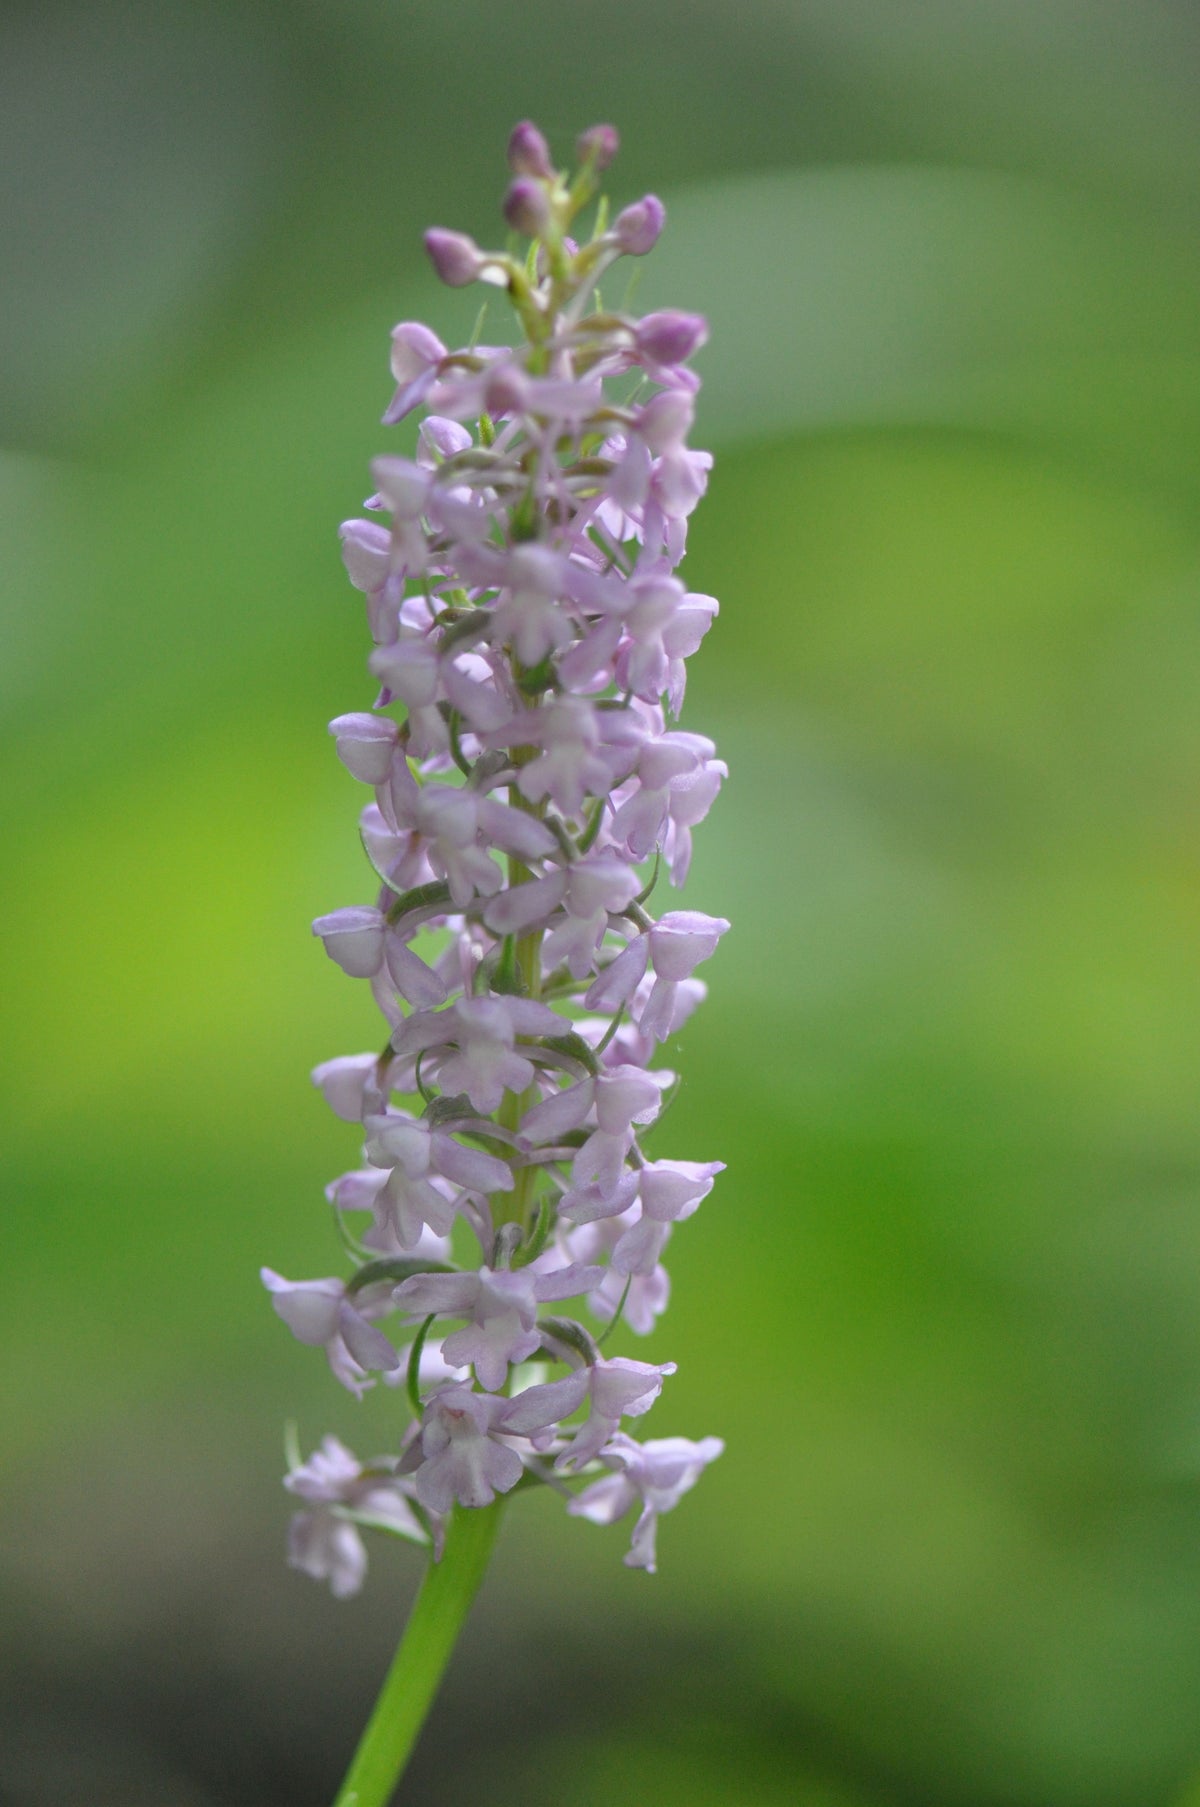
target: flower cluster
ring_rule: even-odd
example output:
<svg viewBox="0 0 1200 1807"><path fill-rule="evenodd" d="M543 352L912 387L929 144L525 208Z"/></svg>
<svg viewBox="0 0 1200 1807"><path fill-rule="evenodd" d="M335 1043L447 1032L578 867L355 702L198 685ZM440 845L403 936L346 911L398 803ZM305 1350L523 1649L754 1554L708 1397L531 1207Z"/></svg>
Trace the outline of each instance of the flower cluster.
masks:
<svg viewBox="0 0 1200 1807"><path fill-rule="evenodd" d="M707 338L703 318L672 310L637 317L603 308L596 284L616 259L650 252L664 224L663 205L651 194L609 219L598 179L617 151L611 126L584 133L572 179L554 169L543 134L526 121L511 134L505 218L529 251L488 252L459 232L429 231L425 246L444 282L499 285L515 307L520 343L449 350L427 326L404 322L392 332L390 425L425 407L413 455L376 458L367 517L342 526L346 570L365 598L379 693L373 709L331 722L338 758L374 795L361 814L361 838L380 887L374 901L335 910L312 925L334 963L369 984L389 1030L384 1049L330 1060L312 1075L335 1114L362 1127L364 1163L326 1188L353 1270L349 1277L291 1281L262 1270L276 1311L300 1341L324 1347L336 1378L358 1395L379 1376L405 1390L413 1415L395 1459L362 1465L333 1438L287 1478L307 1507L292 1524L292 1562L346 1594L362 1582L364 1523L434 1545L453 1506L484 1507L525 1480L557 1486L574 1513L604 1524L639 1506L628 1564L655 1569L655 1523L721 1451L719 1439L636 1442L619 1427L651 1406L675 1368L601 1353L618 1320L645 1334L668 1302L664 1245L710 1191L722 1163L648 1158L643 1142L673 1093L675 1075L650 1063L705 995L696 973L730 925L693 910L646 910L662 868L676 887L687 875L693 834L726 774L710 739L677 727L687 666L718 610L714 598L688 591L675 573L712 461L687 443L698 382L687 362ZM379 1321L395 1314L415 1334L401 1351ZM585 211L595 221L589 238L571 236ZM560 1308L575 1299L592 1325Z"/></svg>

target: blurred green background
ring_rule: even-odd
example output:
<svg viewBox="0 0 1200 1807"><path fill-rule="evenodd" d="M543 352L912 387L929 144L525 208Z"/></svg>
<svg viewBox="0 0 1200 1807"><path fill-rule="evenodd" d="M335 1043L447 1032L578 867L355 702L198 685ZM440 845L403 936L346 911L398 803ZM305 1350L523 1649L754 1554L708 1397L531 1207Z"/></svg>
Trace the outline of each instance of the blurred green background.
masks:
<svg viewBox="0 0 1200 1807"><path fill-rule="evenodd" d="M698 439L719 459L684 570L724 608L694 673L684 724L716 735L733 775L699 842L688 903L735 919L677 1058L687 1081L656 1152L730 1163L714 1197L672 1243L675 1303L655 1337L620 1352L679 1361L654 1434L724 1434L729 1453L662 1529L657 1579L623 1570L624 1534L566 1520L553 1500L522 1500L401 1801L798 1807L1182 1807L1200 1800L1200 468L1199 17L1187 0L807 0L482 4L475 0L93 0L6 9L0 29L0 735L4 936L0 1799L10 1807L317 1807L330 1796L374 1691L419 1566L405 1549L379 1549L365 1595L344 1606L283 1566L282 1421L379 1450L395 1438L392 1394L355 1406L273 1318L255 1276L261 1261L300 1276L338 1268L320 1187L357 1153L306 1081L312 1063L371 1043L371 1007L310 941L312 915L367 896L354 822L362 796L334 760L324 722L370 702L360 601L343 580L335 525L360 507L388 393L387 330L405 316L464 331L474 304L431 285L418 240L428 222L493 234L508 127L532 114L562 151L596 118L622 129L614 197L662 192L670 224L636 297L711 315Z"/></svg>

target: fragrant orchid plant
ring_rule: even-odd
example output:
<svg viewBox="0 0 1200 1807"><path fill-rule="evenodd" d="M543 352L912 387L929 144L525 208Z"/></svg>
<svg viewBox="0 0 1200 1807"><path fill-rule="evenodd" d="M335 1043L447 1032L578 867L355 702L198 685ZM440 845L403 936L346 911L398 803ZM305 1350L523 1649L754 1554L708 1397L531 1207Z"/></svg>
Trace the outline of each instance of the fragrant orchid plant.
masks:
<svg viewBox="0 0 1200 1807"><path fill-rule="evenodd" d="M610 218L598 185L618 146L609 125L584 133L573 178L554 169L544 136L527 121L509 139L508 250L486 251L460 232L430 230L425 246L443 282L496 284L514 305L519 343L449 350L427 326L405 321L392 332L390 426L424 407L414 455L376 458L368 515L341 528L349 579L366 596L375 707L330 723L340 761L374 794L359 822L376 896L318 918L312 929L336 965L369 985L386 1024L383 1049L328 1060L312 1076L335 1114L362 1127L363 1164L326 1188L351 1268L348 1276L296 1281L262 1270L275 1310L301 1342L323 1347L335 1377L358 1396L380 1376L407 1410L394 1455L363 1462L331 1436L304 1462L295 1450L285 1484L301 1504L290 1530L290 1561L345 1597L363 1583L366 1529L428 1545L432 1559L401 1646L338 1802L379 1807L399 1776L486 1564L504 1496L525 1485L556 1488L571 1513L603 1525L636 1513L626 1564L654 1571L656 1526L723 1448L718 1438L635 1440L620 1425L649 1411L675 1367L604 1352L618 1324L647 1333L669 1298L664 1245L710 1191L722 1163L649 1157L644 1146L677 1081L653 1059L705 995L696 973L730 925L690 909L648 910L659 877L683 884L693 837L726 773L709 738L677 727L687 669L718 608L675 576L711 460L687 444L698 383L688 364L707 336L697 314L607 312L596 285L615 261L649 253L663 228L664 206L650 194Z"/></svg>

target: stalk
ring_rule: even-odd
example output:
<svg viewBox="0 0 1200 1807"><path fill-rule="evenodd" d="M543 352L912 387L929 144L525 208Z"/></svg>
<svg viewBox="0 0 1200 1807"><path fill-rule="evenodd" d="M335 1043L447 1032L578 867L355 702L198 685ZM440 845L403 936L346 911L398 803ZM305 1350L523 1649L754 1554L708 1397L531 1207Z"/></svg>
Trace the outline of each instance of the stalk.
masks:
<svg viewBox="0 0 1200 1807"><path fill-rule="evenodd" d="M404 1771L428 1713L473 1600L486 1571L504 1503L499 1497L490 1507L468 1509L456 1505L449 1522L442 1559L429 1564L398 1647L369 1720L333 1807L386 1807Z"/></svg>
<svg viewBox="0 0 1200 1807"><path fill-rule="evenodd" d="M517 1172L513 1192L496 1194L491 1201L494 1223L498 1227L507 1222L516 1222L527 1236L530 1229L535 1172L526 1166ZM535 929L519 937L515 945L516 974L525 995L536 999L541 997L541 949L543 930ZM538 1102L541 1095L536 1085L523 1094L505 1093L498 1119L504 1128L517 1132L525 1113ZM516 855L508 855L509 888L531 881L533 874ZM515 783L509 787L510 804L537 818L543 814L543 806L530 806ZM514 764L526 764L534 751L529 747L515 750Z"/></svg>

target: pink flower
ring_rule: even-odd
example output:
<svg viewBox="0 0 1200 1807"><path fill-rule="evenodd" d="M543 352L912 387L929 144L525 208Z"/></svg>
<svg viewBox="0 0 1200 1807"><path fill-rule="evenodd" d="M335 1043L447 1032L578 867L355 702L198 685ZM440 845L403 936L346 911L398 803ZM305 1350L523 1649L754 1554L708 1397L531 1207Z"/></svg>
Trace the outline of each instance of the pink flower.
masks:
<svg viewBox="0 0 1200 1807"><path fill-rule="evenodd" d="M601 1359L586 1369L590 1413L586 1422L575 1435L569 1447L558 1456L555 1466L561 1470L578 1469L597 1456L616 1431L622 1416L641 1416L649 1410L660 1394L664 1379L676 1371L675 1363L656 1365L623 1358Z"/></svg>
<svg viewBox="0 0 1200 1807"><path fill-rule="evenodd" d="M537 1303L580 1295L600 1280L600 1269L570 1266L539 1273L528 1267L517 1272L494 1271L486 1267L472 1273L422 1274L404 1281L395 1291L395 1305L416 1317L436 1313L471 1319L467 1327L442 1339L444 1358L456 1364L473 1364L480 1384L491 1392L504 1385L510 1367L530 1357L542 1341L537 1324Z"/></svg>
<svg viewBox="0 0 1200 1807"><path fill-rule="evenodd" d="M398 1365L398 1355L386 1336L367 1321L367 1314L376 1315L390 1308L385 1295L364 1293L351 1296L344 1282L334 1278L292 1283L265 1266L260 1271L261 1280L271 1295L275 1310L300 1342L325 1348L334 1375L350 1390L361 1396L366 1373L371 1370L390 1370Z"/></svg>
<svg viewBox="0 0 1200 1807"><path fill-rule="evenodd" d="M381 1463L365 1466L336 1438L328 1435L308 1461L290 1470L283 1485L303 1501L306 1509L294 1515L289 1528L288 1563L315 1578L328 1580L334 1598L343 1599L359 1591L367 1570L367 1554L358 1525L368 1524L424 1545L430 1541L410 1505L411 1482L388 1471Z"/></svg>
<svg viewBox="0 0 1200 1807"><path fill-rule="evenodd" d="M724 1445L720 1438L708 1437L696 1442L677 1437L652 1441L641 1445L618 1431L603 1452L603 1458L615 1472L592 1485L570 1502L567 1511L600 1524L613 1523L639 1501L642 1509L634 1528L631 1548L624 1559L627 1566L643 1568L652 1573L656 1571L656 1531L658 1515L673 1508L696 1481L704 1468L723 1453Z"/></svg>
<svg viewBox="0 0 1200 1807"><path fill-rule="evenodd" d="M439 367L446 354L446 347L428 327L416 322L402 322L393 329L391 337L391 370L397 384L397 390L383 418L383 425L393 424L410 412L425 396L435 380Z"/></svg>
<svg viewBox="0 0 1200 1807"><path fill-rule="evenodd" d="M553 1385L532 1387L511 1400L496 1394L477 1393L463 1385L450 1385L434 1393L426 1408L419 1445L424 1460L414 1470L416 1498L432 1512L447 1513L456 1500L466 1506L489 1506L497 1493L509 1492L520 1478L524 1464L518 1447L506 1439L523 1438L554 1423L563 1414L563 1404Z"/></svg>
<svg viewBox="0 0 1200 1807"><path fill-rule="evenodd" d="M386 971L399 994L411 1003L427 1006L443 1002L447 993L437 975L407 947L400 935L390 928L385 915L377 908L366 906L344 908L314 920L313 933L323 941L327 954L351 977L374 978Z"/></svg>

